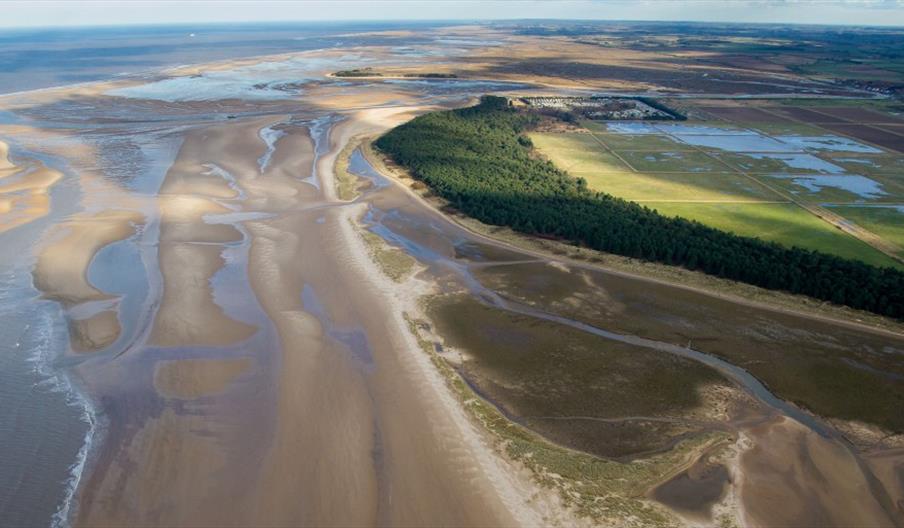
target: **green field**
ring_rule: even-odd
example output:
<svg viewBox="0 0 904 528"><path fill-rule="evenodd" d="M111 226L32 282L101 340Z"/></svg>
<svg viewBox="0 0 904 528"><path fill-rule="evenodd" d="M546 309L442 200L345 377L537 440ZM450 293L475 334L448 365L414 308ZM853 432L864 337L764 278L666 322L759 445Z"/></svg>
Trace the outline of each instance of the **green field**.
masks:
<svg viewBox="0 0 904 528"><path fill-rule="evenodd" d="M723 152L717 152L712 154L737 171L741 171L754 174L783 173L788 173L792 171L797 174L819 173L818 171L806 168L797 168L791 169L783 160L762 156L758 158L741 153ZM828 163L834 163L830 161Z"/></svg>
<svg viewBox="0 0 904 528"><path fill-rule="evenodd" d="M740 175L726 173L705 175L693 173L663 174L648 174L633 171L612 154L606 151L588 134L545 134L530 134L534 145L556 165L566 170L574 177L583 177L591 188L604 191L619 197L635 201L683 199L709 201L715 200L732 201L775 201L784 199L765 188Z"/></svg>
<svg viewBox="0 0 904 528"><path fill-rule="evenodd" d="M727 168L724 163L700 151L677 152L668 150L656 152L646 151L631 151L623 150L618 153L622 159L634 169L640 172L646 172L661 173L665 172L698 173L726 172Z"/></svg>
<svg viewBox="0 0 904 528"><path fill-rule="evenodd" d="M739 172L732 173L728 167L696 150L680 150L681 145L665 136L567 132L530 134L535 147L556 165L575 177L585 178L590 188L643 204L665 215L692 219L713 227L786 245L821 251L882 266L897 265L892 259L863 242L843 232L741 173L800 174L807 171L790 169L784 162L772 159L759 160L743 154L717 151L716 155L730 166L736 167ZM871 198L833 187L809 190L790 179L758 175L760 181L790 194L794 199L813 203L904 202L904 186L898 187L892 176L870 176L886 194ZM854 221L882 237L889 236L891 242L898 232L893 215L870 212L871 220ZM893 158L871 156L870 160L881 160L883 169L894 163ZM840 159L855 159L854 155L836 155L823 158L834 163ZM590 128L602 129L602 125L590 124ZM832 208L841 214L849 209ZM662 146L680 147L662 151Z"/></svg>
<svg viewBox="0 0 904 528"><path fill-rule="evenodd" d="M720 204L658 203L648 205L664 215L681 217L695 220L714 227L746 236L756 237L790 246L795 246L832 253L843 257L861 260L874 265L892 265L892 260L863 242L836 229L805 210L793 204Z"/></svg>
<svg viewBox="0 0 904 528"><path fill-rule="evenodd" d="M830 209L883 238L904 248L904 212L904 208L886 207L851 206L835 206ZM899 255L904 256L903 250Z"/></svg>

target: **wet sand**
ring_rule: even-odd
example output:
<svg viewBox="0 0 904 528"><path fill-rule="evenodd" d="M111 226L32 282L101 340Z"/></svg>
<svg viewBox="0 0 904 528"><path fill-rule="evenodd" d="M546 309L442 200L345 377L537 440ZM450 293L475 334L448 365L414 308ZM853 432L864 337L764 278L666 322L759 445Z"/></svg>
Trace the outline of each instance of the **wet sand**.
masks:
<svg viewBox="0 0 904 528"><path fill-rule="evenodd" d="M17 109L45 117L52 105L66 129L83 110L65 107L78 94L103 117L78 121L91 141L71 132L47 131L71 142L47 151L72 163L65 198L79 197L80 211L54 220L35 251L34 283L46 300L58 303L70 328L70 347L81 355L70 356L70 373L95 406L105 425L77 489L73 520L83 526L303 526L409 525L500 526L574 525L574 512L563 508L556 492L535 483L525 469L504 456L462 406L410 331L405 315L419 315L419 297L467 280L458 270L465 260L515 261L539 258L479 240L395 185L371 192L349 204L337 199L333 179L338 155L352 139L374 135L436 105L459 105L473 93L433 97L396 86L312 87L306 98L270 104L241 101L193 102L125 101L103 95L109 84L13 98ZM670 497L700 512L739 493L747 523L888 521L888 505L874 499L877 490L848 451L787 419L760 425L745 435L751 446L731 470L731 489L723 493L724 475L684 468L693 486L677 477ZM417 273L400 286L382 273L356 229L377 227L418 260ZM41 196L62 177L45 172L23 186L14 182L16 169L0 155L0 187ZM171 160L162 154L121 162L148 145L122 147L114 141L145 136L152 129L152 143L179 138ZM869 460L890 495L895 495L897 454L882 451ZM608 316L616 320L639 296L668 297L675 292L661 285L639 285L631 298L617 298ZM112 180L102 168L112 161L153 171L126 170L130 179ZM781 490L795 504L777 518L772 489ZM612 324L619 331L637 331L635 317ZM115 102L122 121L104 114L106 102ZM837 505L849 496L857 499L858 507L842 511ZM33 212L48 214L49 200ZM164 115L164 124L145 123Z"/></svg>
<svg viewBox="0 0 904 528"><path fill-rule="evenodd" d="M154 360L150 375L163 408L141 410L111 431L106 449L81 496L78 523L91 526L130 523L165 525L219 524L230 525L512 525L525 514L499 500L498 477L480 464L495 457L463 414L455 411L441 379L425 384L429 364L410 365L419 352L398 312L373 309L386 303L383 292L372 287L377 270L364 249L349 249L361 240L348 230L350 215L338 208L324 207L324 198L332 200L332 172L336 156L352 136L371 134L406 118L414 108L393 108L350 114L326 136L328 149L314 161L313 141L305 124L289 125L265 164L260 129L286 120L285 116L232 123L190 132L161 186L158 259L162 281L162 295L143 354L156 350L198 350L205 359ZM224 273L224 252L233 244L247 244L247 276L254 298L239 297L234 304L257 303L276 332L269 337L218 304L217 273ZM222 421L219 399L228 399L239 380L272 377L273 389L248 405L273 407L250 420L263 424L260 436L245 434ZM250 440L258 443L249 473L224 483L222 475L237 471L235 458ZM353 329L365 338L356 351L332 335L316 315L322 312L335 327ZM265 347L275 354L274 365L262 371L248 365ZM298 180L317 163L320 187ZM224 348L235 351L231 359L216 351ZM475 461L474 448L485 452ZM212 162L223 171L210 171Z"/></svg>
<svg viewBox="0 0 904 528"><path fill-rule="evenodd" d="M0 140L0 233L31 222L48 214L50 207L49 189L61 179L62 175L57 171L46 167L39 160L25 159L20 166L9 160L9 146Z"/></svg>
<svg viewBox="0 0 904 528"><path fill-rule="evenodd" d="M890 505L886 489L881 489L878 498L870 475L865 475L859 463L839 441L823 438L786 418L754 428L748 431L754 446L741 457L741 499L747 523L758 526L896 526L901 516L890 515L888 509L894 511L896 506Z"/></svg>

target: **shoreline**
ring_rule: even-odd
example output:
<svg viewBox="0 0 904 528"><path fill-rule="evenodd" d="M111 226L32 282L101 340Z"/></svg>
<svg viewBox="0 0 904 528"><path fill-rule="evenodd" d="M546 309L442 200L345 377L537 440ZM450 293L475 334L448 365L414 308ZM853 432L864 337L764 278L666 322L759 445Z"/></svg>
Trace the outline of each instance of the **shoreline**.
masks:
<svg viewBox="0 0 904 528"><path fill-rule="evenodd" d="M437 403L446 411L445 415L451 417L478 464L517 525L531 526L544 524L544 518L531 507L525 507L525 498L535 496L537 492L536 483L517 477L517 471L509 467L504 467L497 451L487 444L482 431L478 431L465 409L451 391L441 375L425 356L405 320L405 314L419 311L418 301L432 289L428 284L414 277L416 273L410 273L405 283L414 287L401 292L398 283L388 276L372 256L359 230L364 230L361 220L367 206L366 202L352 201L343 206L340 215L339 230L350 253L352 266L356 268L385 303L386 313L393 323L385 325L391 330L392 340L402 345L400 349L410 362L417 365L418 372L427 384ZM330 189L331 200L341 203L345 201L336 196L336 180L335 167L339 155L345 150L348 143L374 131L361 127L348 126L342 133L340 142L329 160L332 170L322 173L324 189ZM379 113L405 114L426 111L424 105L390 109L379 109L368 113ZM525 492L525 486L532 488L529 493ZM566 517L561 510L557 516ZM381 121L380 128L388 127ZM355 125L361 122L349 120Z"/></svg>

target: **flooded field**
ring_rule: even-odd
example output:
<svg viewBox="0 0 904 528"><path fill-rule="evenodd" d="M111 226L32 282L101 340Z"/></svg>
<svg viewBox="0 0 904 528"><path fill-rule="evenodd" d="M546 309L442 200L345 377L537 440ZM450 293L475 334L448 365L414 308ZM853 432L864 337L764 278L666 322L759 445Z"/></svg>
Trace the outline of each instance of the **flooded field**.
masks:
<svg viewBox="0 0 904 528"><path fill-rule="evenodd" d="M834 254L882 266L901 266L899 243L895 237L883 236L891 228L871 222L860 223L839 215L837 206L885 203L895 204L904 201L904 188L891 168L897 165L900 156L869 144L808 125L785 120L780 115L758 110L772 121L736 122L728 120L734 113L715 112L723 121L583 123L584 131L533 134L538 150L576 177L583 177L592 188L648 206L667 216L679 216L742 235Z"/></svg>
<svg viewBox="0 0 904 528"><path fill-rule="evenodd" d="M900 489L904 337L894 334L746 305L698 292L520 250L466 231L386 172L365 140L426 111L460 105L487 91L530 91L530 85L494 79L411 81L338 80L326 74L344 67L456 56L443 46L496 48L500 41L460 30L379 46L362 36L360 46L187 67L114 81L0 97L0 243L0 290L3 414L0 419L1 524L114 526L131 525L569 525L599 521L601 505L626 525L691 523L784 524L814 519L828 523L901 524ZM758 137L748 131L719 136L685 125L670 132L691 147L704 138ZM361 181L356 199L338 199L335 179L339 164ZM775 511L769 480L776 478L787 509ZM799 149L839 147L821 138ZM858 508L842 512L836 505L850 501Z"/></svg>

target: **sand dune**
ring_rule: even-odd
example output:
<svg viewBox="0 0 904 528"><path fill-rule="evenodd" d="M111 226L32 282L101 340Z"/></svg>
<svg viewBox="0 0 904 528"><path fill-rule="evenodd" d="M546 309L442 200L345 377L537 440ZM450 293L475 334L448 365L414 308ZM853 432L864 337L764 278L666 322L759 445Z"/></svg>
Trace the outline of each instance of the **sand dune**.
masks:
<svg viewBox="0 0 904 528"><path fill-rule="evenodd" d="M0 177L6 176L10 172L16 169L16 167L9 159L9 146L4 142L0 141Z"/></svg>

